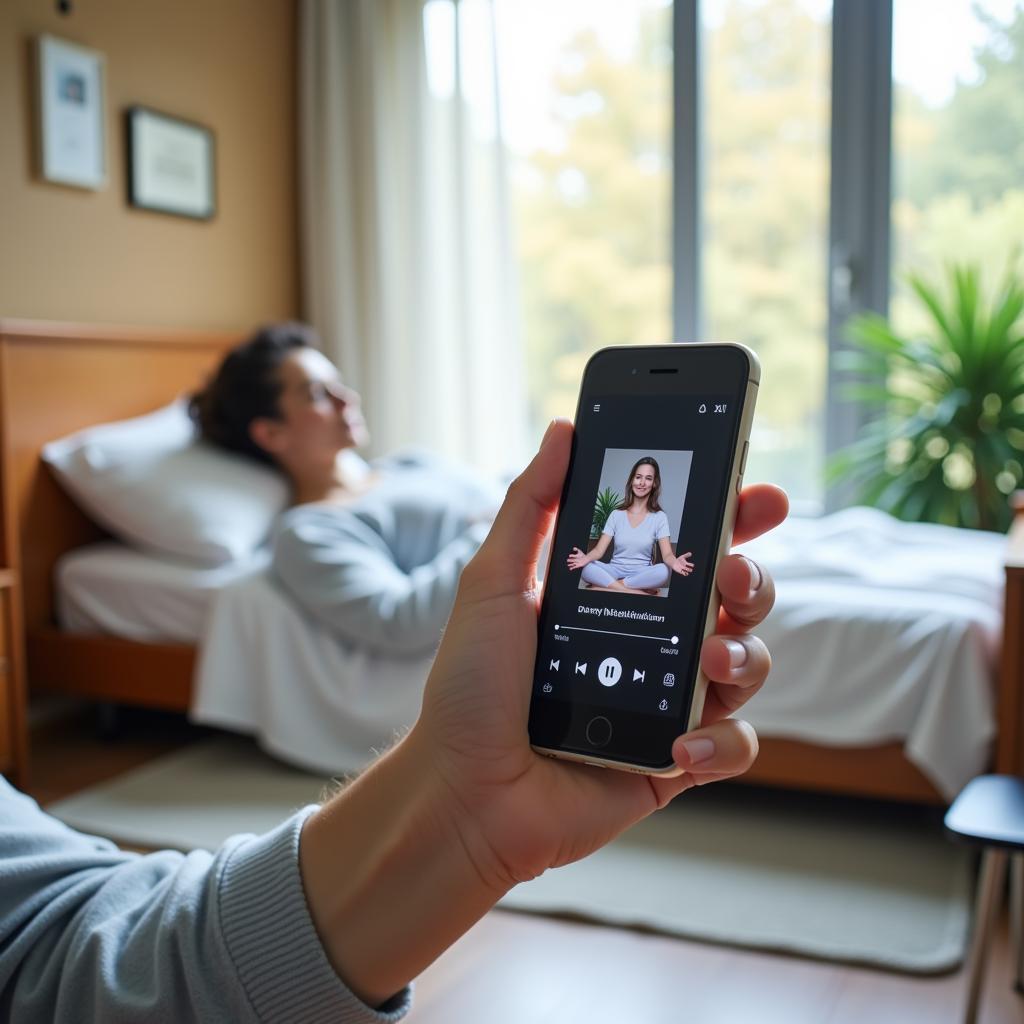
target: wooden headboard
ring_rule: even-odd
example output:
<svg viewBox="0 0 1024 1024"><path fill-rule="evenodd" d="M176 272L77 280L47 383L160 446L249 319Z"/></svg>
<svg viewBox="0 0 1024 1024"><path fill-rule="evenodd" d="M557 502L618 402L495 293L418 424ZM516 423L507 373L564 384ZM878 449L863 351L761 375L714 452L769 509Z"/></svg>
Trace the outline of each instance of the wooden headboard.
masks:
<svg viewBox="0 0 1024 1024"><path fill-rule="evenodd" d="M179 330L5 319L0 319L0 486L2 490L2 564L19 572L25 625L29 629L48 626L54 620L52 579L55 562L64 552L103 535L63 493L38 457L44 443L91 425L147 413L200 386L226 350L239 341L242 333L210 333Z"/></svg>

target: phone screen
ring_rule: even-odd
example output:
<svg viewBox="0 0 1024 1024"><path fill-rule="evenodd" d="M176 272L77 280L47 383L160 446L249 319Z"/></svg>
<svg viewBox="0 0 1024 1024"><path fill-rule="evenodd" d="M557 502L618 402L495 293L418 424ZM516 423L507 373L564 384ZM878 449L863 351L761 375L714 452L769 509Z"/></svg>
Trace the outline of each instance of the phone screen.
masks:
<svg viewBox="0 0 1024 1024"><path fill-rule="evenodd" d="M615 389L615 374L601 373L600 391L584 387L577 415L573 452L549 559L540 619L530 726L533 744L638 764L664 765L673 739L682 731L692 700L726 501L736 482L731 470L748 374L679 373L652 382L648 366L619 372L621 389ZM602 547L602 558L581 563ZM600 730L587 727L600 718Z"/></svg>

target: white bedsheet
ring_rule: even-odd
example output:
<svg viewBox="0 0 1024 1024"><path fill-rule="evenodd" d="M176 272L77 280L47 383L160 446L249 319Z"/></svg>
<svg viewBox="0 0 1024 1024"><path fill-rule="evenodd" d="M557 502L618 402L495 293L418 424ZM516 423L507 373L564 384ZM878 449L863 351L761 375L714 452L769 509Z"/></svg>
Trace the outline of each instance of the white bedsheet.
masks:
<svg viewBox="0 0 1024 1024"><path fill-rule="evenodd" d="M359 770L393 740L396 732L416 719L432 657L389 659L348 647L326 629L304 618L297 606L264 573L225 587L215 598L201 646L191 718L197 722L254 734L265 749L290 762L312 770L338 774Z"/></svg>
<svg viewBox="0 0 1024 1024"><path fill-rule="evenodd" d="M947 798L985 768L995 733L995 660L1002 634L1003 562L1006 541L1002 535L900 522L876 510L855 508L820 519L791 519L773 534L740 548L770 567L777 584L777 606L758 631L772 651L773 667L768 684L748 703L743 715L765 736L779 736L839 746L856 746L903 740L906 754Z"/></svg>
<svg viewBox="0 0 1024 1024"><path fill-rule="evenodd" d="M841 746L903 741L908 757L949 797L984 768L995 729L993 662L1001 631L1003 536L902 523L873 510L853 509L819 520L793 519L773 535L743 548L771 568L778 584L777 608L758 631L773 650L774 667L770 680L743 713L762 734ZM327 631L306 621L264 574L229 585L216 595L204 635L192 715L196 720L255 734L266 748L288 760L316 770L338 773L360 769L397 730L414 722L431 659L402 660L374 657L346 647Z"/></svg>
<svg viewBox="0 0 1024 1024"><path fill-rule="evenodd" d="M138 641L196 643L202 634L213 594L233 581L261 571L269 564L269 551L258 551L250 558L215 567L202 567L141 551L116 542L101 542L76 549L61 557L56 568L56 609L59 625L70 632L108 634Z"/></svg>

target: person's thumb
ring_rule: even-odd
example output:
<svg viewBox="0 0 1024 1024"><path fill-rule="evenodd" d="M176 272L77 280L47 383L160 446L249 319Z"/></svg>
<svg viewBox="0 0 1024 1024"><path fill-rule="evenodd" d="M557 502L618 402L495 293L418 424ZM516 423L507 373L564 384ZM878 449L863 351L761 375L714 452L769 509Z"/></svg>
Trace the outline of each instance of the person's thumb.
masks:
<svg viewBox="0 0 1024 1024"><path fill-rule="evenodd" d="M573 425L567 418L555 418L551 423L533 460L511 484L489 534L480 551L498 591L530 587L542 545L551 525L562 490L572 445Z"/></svg>

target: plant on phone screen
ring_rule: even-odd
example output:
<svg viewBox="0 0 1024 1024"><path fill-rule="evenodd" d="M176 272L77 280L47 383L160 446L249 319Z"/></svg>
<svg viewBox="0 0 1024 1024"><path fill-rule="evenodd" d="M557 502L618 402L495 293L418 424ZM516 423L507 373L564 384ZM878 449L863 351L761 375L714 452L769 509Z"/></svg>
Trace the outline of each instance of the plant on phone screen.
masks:
<svg viewBox="0 0 1024 1024"><path fill-rule="evenodd" d="M857 350L843 354L843 368L855 372L861 380L846 392L872 412L857 441L834 455L829 468L829 480L851 482L858 500L885 510L902 519L1005 531L1013 515L1006 497L1020 485L1024 472L1024 281L1013 262L990 298L983 293L979 267L968 265L950 266L945 290L916 275L907 277L928 327L915 335L899 334L886 319L871 313L852 319L849 334Z"/></svg>
<svg viewBox="0 0 1024 1024"><path fill-rule="evenodd" d="M622 496L606 487L603 492L599 492L596 498L590 534L590 539L597 539L601 534L609 516L622 501Z"/></svg>

